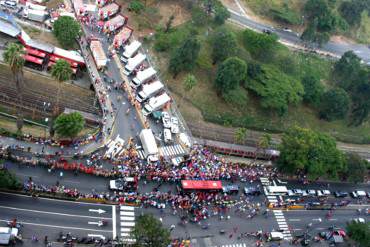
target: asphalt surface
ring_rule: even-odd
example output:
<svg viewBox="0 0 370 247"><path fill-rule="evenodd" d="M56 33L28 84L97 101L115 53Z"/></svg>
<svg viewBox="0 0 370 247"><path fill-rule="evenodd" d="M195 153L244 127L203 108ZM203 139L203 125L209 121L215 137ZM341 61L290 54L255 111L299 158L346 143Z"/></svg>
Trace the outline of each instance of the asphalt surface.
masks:
<svg viewBox="0 0 370 247"><path fill-rule="evenodd" d="M43 241L44 237L48 236L49 241L56 241L60 232L66 233L70 232L73 236L86 237L90 234L97 235L101 235L111 239L118 226L113 211L116 211L116 206L74 202L40 198L35 199L31 197L22 195L15 195L4 193L0 193L0 224L5 226L7 221L16 218L19 223L23 224L20 233L24 239L29 240L34 236ZM106 220L108 224L101 227L97 225L100 220ZM105 210L100 214L94 210L100 210Z"/></svg>
<svg viewBox="0 0 370 247"><path fill-rule="evenodd" d="M259 23L251 19L244 15L236 13L235 10L231 12L231 19L249 28L261 31L265 29L268 29L272 31L280 37L280 39L290 43L296 45L304 46L305 44L300 38L300 34L290 31L285 31L282 29L275 28L265 24ZM334 54L338 57L342 56L346 51L352 50L358 56L367 64L370 65L370 49L365 45L360 44L338 43L329 41L328 43L319 48L322 51Z"/></svg>

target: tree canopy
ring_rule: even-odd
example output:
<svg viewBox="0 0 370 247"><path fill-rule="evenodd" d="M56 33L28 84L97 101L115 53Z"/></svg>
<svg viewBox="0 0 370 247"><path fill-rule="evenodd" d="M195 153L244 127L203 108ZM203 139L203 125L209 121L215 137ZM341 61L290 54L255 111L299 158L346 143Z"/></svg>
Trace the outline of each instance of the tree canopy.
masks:
<svg viewBox="0 0 370 247"><path fill-rule="evenodd" d="M83 129L85 124L85 120L81 114L77 112L72 112L74 113L66 114L62 114L57 117L54 123L54 128L57 134L61 137L73 138L77 136Z"/></svg>
<svg viewBox="0 0 370 247"><path fill-rule="evenodd" d="M135 225L131 233L132 238L136 239L136 242L134 246L141 247L141 246L154 247L167 247L170 243L171 239L170 238L170 234L169 230L163 227L162 223L151 214L144 214L137 217Z"/></svg>
<svg viewBox="0 0 370 247"><path fill-rule="evenodd" d="M242 60L236 57L230 57L220 64L218 68L215 81L215 85L218 91L222 94L228 93L230 91L237 88L240 84L246 80L247 74L247 67L246 63Z"/></svg>
<svg viewBox="0 0 370 247"><path fill-rule="evenodd" d="M197 59L199 54L200 48L200 44L196 37L192 35L185 39L184 41L179 48L174 51L171 56L169 64L169 68L170 72L174 74L174 76L175 76L182 71L187 70L187 71L192 70L195 65Z"/></svg>
<svg viewBox="0 0 370 247"><path fill-rule="evenodd" d="M52 77L58 81L58 82L62 82L66 81L70 79L73 72L70 65L67 61L63 59L59 59L52 67L51 69L51 73Z"/></svg>
<svg viewBox="0 0 370 247"><path fill-rule="evenodd" d="M213 63L221 62L230 57L237 55L238 46L236 37L234 33L227 28L223 26L219 28L215 31L215 32L211 38L212 50L212 55Z"/></svg>
<svg viewBox="0 0 370 247"><path fill-rule="evenodd" d="M230 16L230 14L226 7L218 0L201 0L202 6L207 15L211 15L213 12L214 16L214 22L219 25L222 25Z"/></svg>
<svg viewBox="0 0 370 247"><path fill-rule="evenodd" d="M286 113L289 104L296 104L300 102L304 93L303 87L300 81L296 80L289 76L281 72L276 68L272 66L262 66L262 72L255 78L250 80L246 83L246 87L255 92L259 96L261 97L261 106L268 109L272 109L277 111L281 115Z"/></svg>
<svg viewBox="0 0 370 247"><path fill-rule="evenodd" d="M319 104L321 97L324 92L324 88L319 79L316 77L312 75L305 75L307 76L303 77L302 82L304 89L304 93L303 97L304 101L310 104L312 104L316 106Z"/></svg>
<svg viewBox="0 0 370 247"><path fill-rule="evenodd" d="M272 34L258 33L248 29L246 29L243 33L243 42L246 49L250 52L253 57L258 59L265 60L271 58L274 54L278 45L278 39L276 35Z"/></svg>
<svg viewBox="0 0 370 247"><path fill-rule="evenodd" d="M327 178L338 178L342 173L346 171L346 164L344 155L337 149L335 140L331 137L322 133L298 127L293 127L283 134L282 141L280 147L280 156L278 160L278 168L283 172L290 174L294 174L298 172L306 174L312 180L322 177Z"/></svg>
<svg viewBox="0 0 370 247"><path fill-rule="evenodd" d="M369 166L369 162L362 158L356 153L346 153L346 161L348 168L347 175L346 173L347 179L348 181L356 183L363 182L364 178L367 173L367 167Z"/></svg>
<svg viewBox="0 0 370 247"><path fill-rule="evenodd" d="M323 94L322 97L320 105L320 117L328 121L331 121L345 118L349 110L350 104L350 99L348 95L343 89L339 88L335 88L328 91Z"/></svg>
<svg viewBox="0 0 370 247"><path fill-rule="evenodd" d="M361 59L352 51L346 51L339 60L335 63L333 71L333 76L338 83L338 85L345 89L349 89L352 86L353 82L357 81L358 73L360 72L361 68Z"/></svg>
<svg viewBox="0 0 370 247"><path fill-rule="evenodd" d="M53 28L53 32L57 39L60 44L65 48L70 48L74 46L77 37L80 35L81 29L80 25L76 20L69 16L60 16L54 23Z"/></svg>
<svg viewBox="0 0 370 247"><path fill-rule="evenodd" d="M17 189L21 188L21 184L20 183L17 179L16 176L11 173L7 170L3 169L0 169L0 188L9 189Z"/></svg>
<svg viewBox="0 0 370 247"><path fill-rule="evenodd" d="M348 224L347 225L346 229L347 229L348 236L359 244L359 247L369 247L370 245L370 223L360 223L352 222Z"/></svg>

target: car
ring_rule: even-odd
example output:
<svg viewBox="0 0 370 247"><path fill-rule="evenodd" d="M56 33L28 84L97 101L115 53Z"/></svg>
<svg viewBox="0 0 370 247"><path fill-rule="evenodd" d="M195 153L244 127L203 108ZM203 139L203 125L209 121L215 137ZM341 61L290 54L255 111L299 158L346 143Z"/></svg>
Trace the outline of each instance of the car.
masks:
<svg viewBox="0 0 370 247"><path fill-rule="evenodd" d="M349 196L348 195L348 193L346 192L340 191L336 191L335 193L334 191L334 196L338 198L341 198Z"/></svg>
<svg viewBox="0 0 370 247"><path fill-rule="evenodd" d="M268 29L263 29L262 32L266 34L272 34L272 31Z"/></svg>
<svg viewBox="0 0 370 247"><path fill-rule="evenodd" d="M350 193L350 196L353 198L358 198L358 196L356 192L354 191Z"/></svg>
<svg viewBox="0 0 370 247"><path fill-rule="evenodd" d="M317 190L316 193L317 196L320 197L324 195L321 190Z"/></svg>
<svg viewBox="0 0 370 247"><path fill-rule="evenodd" d="M238 194L239 190L239 186L237 185L227 185L222 187L223 193L232 194Z"/></svg>
<svg viewBox="0 0 370 247"><path fill-rule="evenodd" d="M328 190L322 190L323 195L327 196L331 195L331 192Z"/></svg>
<svg viewBox="0 0 370 247"><path fill-rule="evenodd" d="M367 193L365 191L357 190L354 192L356 193L358 197L366 197L367 195Z"/></svg>
<svg viewBox="0 0 370 247"><path fill-rule="evenodd" d="M355 218L351 220L351 222L360 223L366 223L365 219L360 217L359 218Z"/></svg>
<svg viewBox="0 0 370 247"><path fill-rule="evenodd" d="M172 142L172 135L170 129L165 128L163 132L164 140L165 143L169 143Z"/></svg>
<svg viewBox="0 0 370 247"><path fill-rule="evenodd" d="M244 187L244 194L247 195L259 196L261 193L261 191L256 187Z"/></svg>
<svg viewBox="0 0 370 247"><path fill-rule="evenodd" d="M168 112L162 112L162 119L163 127L166 128L171 128L171 120L170 116Z"/></svg>
<svg viewBox="0 0 370 247"><path fill-rule="evenodd" d="M308 196L308 193L304 190L302 190L302 196L304 197Z"/></svg>
<svg viewBox="0 0 370 247"><path fill-rule="evenodd" d="M289 195L287 196L293 196L296 194L292 191L294 190L288 190L287 194Z"/></svg>
<svg viewBox="0 0 370 247"><path fill-rule="evenodd" d="M0 1L0 5L4 7L6 7L14 9L17 7L17 3L14 1L7 0L5 1Z"/></svg>
<svg viewBox="0 0 370 247"><path fill-rule="evenodd" d="M286 32L294 32L292 30L286 27L285 27L282 29Z"/></svg>
<svg viewBox="0 0 370 247"><path fill-rule="evenodd" d="M303 193L304 192L300 189L294 189L292 190L295 195L297 195L301 196Z"/></svg>
<svg viewBox="0 0 370 247"><path fill-rule="evenodd" d="M175 134L178 134L179 132L179 126L177 125L171 125L171 132Z"/></svg>
<svg viewBox="0 0 370 247"><path fill-rule="evenodd" d="M109 187L109 189L113 190L122 191L131 191L136 190L136 182L135 178L131 177L125 177L123 178L122 178L114 180L110 180Z"/></svg>
<svg viewBox="0 0 370 247"><path fill-rule="evenodd" d="M315 196L316 195L316 191L314 190L307 190L307 194L311 196Z"/></svg>
<svg viewBox="0 0 370 247"><path fill-rule="evenodd" d="M179 123L178 118L176 117L171 117L171 124L174 125L178 125Z"/></svg>

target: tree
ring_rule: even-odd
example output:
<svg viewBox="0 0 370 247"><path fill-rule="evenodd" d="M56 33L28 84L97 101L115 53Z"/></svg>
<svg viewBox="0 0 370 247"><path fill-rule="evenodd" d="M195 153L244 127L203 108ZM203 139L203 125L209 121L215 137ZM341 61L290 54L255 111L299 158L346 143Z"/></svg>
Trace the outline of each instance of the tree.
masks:
<svg viewBox="0 0 370 247"><path fill-rule="evenodd" d="M364 5L361 1L355 0L357 1L343 1L340 6L339 9L339 11L342 17L346 20L349 25L359 25L361 21L361 14L364 9L365 6Z"/></svg>
<svg viewBox="0 0 370 247"><path fill-rule="evenodd" d="M193 74L187 74L184 79L183 84L185 91L184 95L183 93L182 101L184 100L185 94L189 94L197 84L197 80Z"/></svg>
<svg viewBox="0 0 370 247"><path fill-rule="evenodd" d="M243 144L245 143L245 138L246 140L247 134L248 132L246 128L237 128L234 133L234 140L236 143Z"/></svg>
<svg viewBox="0 0 370 247"><path fill-rule="evenodd" d="M349 89L352 86L353 82L357 81L358 79L359 73L361 69L361 59L352 51L346 51L342 56L334 65L333 76L340 86L345 89Z"/></svg>
<svg viewBox="0 0 370 247"><path fill-rule="evenodd" d="M144 10L145 7L143 3L138 0L134 0L132 1L131 1L128 7L128 10L131 11L136 12L134 13L138 14L143 10Z"/></svg>
<svg viewBox="0 0 370 247"><path fill-rule="evenodd" d="M359 247L369 247L370 245L370 223L359 223L352 221L354 222L349 223L346 228L348 235L348 236L359 244Z"/></svg>
<svg viewBox="0 0 370 247"><path fill-rule="evenodd" d="M228 29L224 27L219 27L216 31L212 37L211 41L212 47L212 55L213 63L221 62L230 57L237 55L237 52L238 46L236 37L234 33Z"/></svg>
<svg viewBox="0 0 370 247"><path fill-rule="evenodd" d="M306 75L302 80L303 88L304 86L304 91L303 100L308 103L316 106L319 104L321 97L324 92L324 88L319 79L316 77L312 75Z"/></svg>
<svg viewBox="0 0 370 247"><path fill-rule="evenodd" d="M62 114L57 117L54 123L54 128L57 134L61 137L73 138L77 136L83 129L85 124L85 120L81 114L77 112L72 112L74 113L66 114Z"/></svg>
<svg viewBox="0 0 370 247"><path fill-rule="evenodd" d="M176 17L172 14L169 18L166 24L166 26L164 32L166 33L170 31L173 23L174 18Z"/></svg>
<svg viewBox="0 0 370 247"><path fill-rule="evenodd" d="M136 240L135 246L139 247L143 246L152 247L167 247L170 243L171 239L170 238L170 234L169 230L163 227L162 223L151 214L144 214L137 217L136 223L131 233L132 238Z"/></svg>
<svg viewBox="0 0 370 247"><path fill-rule="evenodd" d="M260 138L258 143L258 147L263 148L261 149L265 150L271 146L272 136L268 133L264 133Z"/></svg>
<svg viewBox="0 0 370 247"><path fill-rule="evenodd" d="M228 18L230 18L230 12L228 10L221 2L217 1L216 5L215 3L214 14L214 20L217 25L223 25Z"/></svg>
<svg viewBox="0 0 370 247"><path fill-rule="evenodd" d="M348 181L355 183L359 183L364 181L364 178L367 173L367 168L369 164L369 162L359 156L358 154L354 153L347 153L346 156L346 162L348 167L347 176Z"/></svg>
<svg viewBox="0 0 370 247"><path fill-rule="evenodd" d="M204 11L200 8L198 6L194 6L191 11L192 21L193 21L195 25L199 26L203 26L207 23L208 19L208 17Z"/></svg>
<svg viewBox="0 0 370 247"><path fill-rule="evenodd" d="M243 33L243 42L245 47L251 54L254 58L260 59L264 61L270 59L274 56L276 49L277 46L279 45L277 41L278 41L278 37L276 35L272 34L258 33L248 29L246 29Z"/></svg>
<svg viewBox="0 0 370 247"><path fill-rule="evenodd" d="M8 170L4 169L0 169L0 188L9 189L19 189L21 188L21 184L20 183L14 174L10 173Z"/></svg>
<svg viewBox="0 0 370 247"><path fill-rule="evenodd" d="M23 126L23 114L21 110L21 108L23 101L23 88L24 84L23 75L24 57L23 57L25 53L23 48L22 46L15 43L10 43L7 47L3 55L4 60L9 66L11 70L13 77L14 82L16 87L18 100L17 115L17 128L20 132Z"/></svg>
<svg viewBox="0 0 370 247"><path fill-rule="evenodd" d="M54 23L53 28L53 32L57 39L60 44L65 48L70 48L74 46L76 40L80 34L81 30L80 24L74 19L72 17L68 16L60 16Z"/></svg>
<svg viewBox="0 0 370 247"><path fill-rule="evenodd" d="M345 159L343 153L337 149L335 141L333 138L323 133L317 132L311 130L298 127L295 126L289 129L287 132L283 134L282 141L279 147L280 153L278 161L278 167L280 171L290 174L302 173L308 175L309 178L313 180L320 178L320 177L336 179L347 169Z"/></svg>
<svg viewBox="0 0 370 247"><path fill-rule="evenodd" d="M350 103L350 99L348 95L344 90L340 88L335 88L337 89L332 89L326 92L322 95L320 106L320 118L330 121L341 119L343 119L347 114L349 110Z"/></svg>
<svg viewBox="0 0 370 247"><path fill-rule="evenodd" d="M58 86L56 98L56 105L54 110L55 110L54 114L56 115L59 114L60 106L59 107L61 86L63 82L69 80L72 74L72 70L69 63L65 60L64 59L60 59L52 66L51 73L52 77L58 81Z"/></svg>
<svg viewBox="0 0 370 247"><path fill-rule="evenodd" d="M247 67L246 63L242 60L236 57L232 57L227 59L223 62L223 63L219 65L217 72L215 81L215 85L218 91L222 94L228 93L230 91L237 88L240 84L246 80L247 74Z"/></svg>
<svg viewBox="0 0 370 247"><path fill-rule="evenodd" d="M169 64L169 69L171 73L173 73L174 77L176 77L181 71L185 70L189 71L192 70L195 65L196 61L198 57L200 48L200 44L198 40L194 36L190 35L187 39L186 38L179 48L174 51L171 56Z"/></svg>

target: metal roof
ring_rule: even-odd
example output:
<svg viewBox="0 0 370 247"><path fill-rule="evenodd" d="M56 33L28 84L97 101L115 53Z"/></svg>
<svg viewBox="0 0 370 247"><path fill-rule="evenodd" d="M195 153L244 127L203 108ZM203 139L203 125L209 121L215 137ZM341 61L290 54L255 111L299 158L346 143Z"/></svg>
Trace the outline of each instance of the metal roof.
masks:
<svg viewBox="0 0 370 247"><path fill-rule="evenodd" d="M28 40L30 41L26 41L26 45L31 47L34 48L44 51L51 54L54 50L54 46L51 45L43 42L32 39Z"/></svg>
<svg viewBox="0 0 370 247"><path fill-rule="evenodd" d="M0 32L1 32L13 37L17 37L21 32L22 31L8 22L4 21L0 19Z"/></svg>

